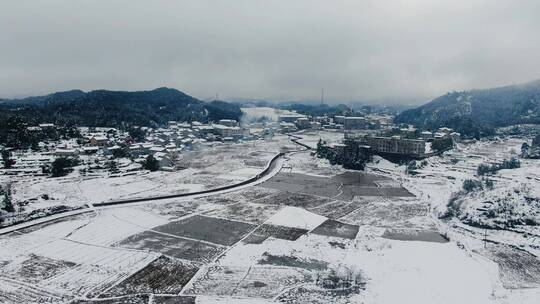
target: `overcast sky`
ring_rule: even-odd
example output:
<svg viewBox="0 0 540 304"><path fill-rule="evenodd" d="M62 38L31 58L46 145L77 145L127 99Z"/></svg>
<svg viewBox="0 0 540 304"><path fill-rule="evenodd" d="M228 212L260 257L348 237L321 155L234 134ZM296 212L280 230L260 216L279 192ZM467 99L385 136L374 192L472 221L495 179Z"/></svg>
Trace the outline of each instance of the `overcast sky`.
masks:
<svg viewBox="0 0 540 304"><path fill-rule="evenodd" d="M339 101L410 97L426 98L441 95L448 91L517 83L540 78L540 0L381 0L327 1L307 0L298 1L214 0L175 1L97 0L82 1L72 0L0 0L0 97L26 96L76 88L87 90L98 89L133 90L150 89L162 86L173 87L202 99L218 95L223 99L236 97L281 100L318 99L324 86L328 100Z"/></svg>

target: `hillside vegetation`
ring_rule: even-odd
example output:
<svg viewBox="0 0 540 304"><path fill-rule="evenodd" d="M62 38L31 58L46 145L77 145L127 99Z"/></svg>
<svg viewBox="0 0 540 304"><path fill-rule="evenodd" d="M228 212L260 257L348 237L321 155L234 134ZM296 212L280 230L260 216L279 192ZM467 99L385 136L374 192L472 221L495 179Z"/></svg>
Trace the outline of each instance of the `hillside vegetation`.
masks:
<svg viewBox="0 0 540 304"><path fill-rule="evenodd" d="M170 120L189 121L198 120L204 122L222 119L238 119L241 115L240 108L236 105L220 101L206 103L183 93L175 89L159 88L151 91L140 91L134 92L99 90L93 91L87 93L77 90L56 93L44 96L13 100L5 100L0 105L0 118L5 121L14 116L23 117L30 125L45 122L61 124L70 123L87 126L102 126L119 127L123 125L135 125L146 126L163 124Z"/></svg>
<svg viewBox="0 0 540 304"><path fill-rule="evenodd" d="M508 86L498 88L457 92L452 92L437 98L428 103L417 108L405 111L396 117L395 122L413 124L421 128L433 129L444 126L450 127L467 136L478 137L494 134L494 128L520 124L540 124L540 81L536 81L525 84Z"/></svg>
<svg viewBox="0 0 540 304"><path fill-rule="evenodd" d="M239 120L242 113L238 105L220 101L204 102L174 89L166 88L159 88L151 91L140 91L134 92L99 90L88 92L77 90L56 93L44 96L12 100L4 100L0 102L0 144L16 147L25 146L34 141L27 128L42 123L53 123L61 127L67 133L75 132L74 126L111 127L127 129L133 126L160 126L172 120L179 121L195 121L208 122L223 119L232 119Z"/></svg>

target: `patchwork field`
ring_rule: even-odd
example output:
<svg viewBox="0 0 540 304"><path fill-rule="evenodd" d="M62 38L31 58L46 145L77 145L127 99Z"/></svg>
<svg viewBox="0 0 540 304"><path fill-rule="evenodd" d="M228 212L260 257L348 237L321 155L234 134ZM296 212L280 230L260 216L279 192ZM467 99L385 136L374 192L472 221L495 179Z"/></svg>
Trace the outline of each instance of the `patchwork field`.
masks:
<svg viewBox="0 0 540 304"><path fill-rule="evenodd" d="M288 154L281 172L263 183L229 192L190 199L172 199L92 209L87 213L54 221L0 236L0 303L206 303L498 303L534 303L539 295L540 268L538 258L520 247L502 245L490 240L484 250L478 241L482 234L463 226L455 226L473 237L459 238L454 230L447 230L435 216L440 197L420 190L429 187L446 194L447 186L429 166L419 173L425 178L405 176L401 167L378 160L377 169L367 173L348 171L311 156L308 151ZM188 160L200 171L195 175L210 176L217 169L216 164L235 153L233 164L219 173L220 177L233 180L249 176L268 154L263 149L288 141L284 136L266 141L263 146L240 152L233 147L222 154L199 159L194 155ZM499 232L498 241L510 236L503 232L489 231L493 235ZM251 168L244 170L236 166L240 162ZM299 149L293 145L286 149ZM532 230L529 238L535 238ZM173 179L170 184L181 181Z"/></svg>

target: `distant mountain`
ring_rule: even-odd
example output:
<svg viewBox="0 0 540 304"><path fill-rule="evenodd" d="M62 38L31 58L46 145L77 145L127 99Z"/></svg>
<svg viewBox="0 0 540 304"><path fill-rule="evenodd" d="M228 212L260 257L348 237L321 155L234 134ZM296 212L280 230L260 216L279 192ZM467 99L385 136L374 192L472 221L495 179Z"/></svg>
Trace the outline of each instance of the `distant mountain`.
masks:
<svg viewBox="0 0 540 304"><path fill-rule="evenodd" d="M524 84L489 89L452 92L437 98L426 104L414 109L404 111L395 118L395 122L413 124L421 128L433 129L444 126L450 127L465 135L479 137L492 134L495 128L518 124L540 124L540 80Z"/></svg>
<svg viewBox="0 0 540 304"><path fill-rule="evenodd" d="M242 113L238 105L220 101L204 102L174 89L166 88L160 88L150 91L138 91L134 92L99 90L88 92L77 90L55 93L44 96L32 97L21 99L3 100L0 104L0 119L5 121L16 116L24 120L29 125L45 122L50 122L60 124L73 124L81 126L102 126L119 127L132 125L145 126L153 126L163 124L170 120L185 121L192 121L196 120L204 122L215 121L222 119L239 119Z"/></svg>
<svg viewBox="0 0 540 304"><path fill-rule="evenodd" d="M69 90L71 91L58 92L50 94L43 96L29 97L21 99L0 99L0 103L16 105L18 106L25 105L47 105L53 103L57 103L68 102L73 101L83 96L85 92L78 90Z"/></svg>

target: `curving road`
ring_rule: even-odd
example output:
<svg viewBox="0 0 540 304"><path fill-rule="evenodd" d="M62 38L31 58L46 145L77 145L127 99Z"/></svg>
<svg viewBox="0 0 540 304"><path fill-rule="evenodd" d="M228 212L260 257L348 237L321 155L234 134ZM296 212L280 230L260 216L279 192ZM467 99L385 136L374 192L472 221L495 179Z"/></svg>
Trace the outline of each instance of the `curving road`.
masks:
<svg viewBox="0 0 540 304"><path fill-rule="evenodd" d="M32 220L0 229L0 235L10 233L14 231L40 224L45 223L63 218L79 215L84 213L93 212L97 209L110 208L118 205L140 203L151 201L161 200L175 198L191 199L230 192L257 185L269 179L278 173L282 168L286 153L277 153L268 163L264 170L255 176L247 180L235 184L202 191L155 196L108 201L92 204L87 208L70 211Z"/></svg>

